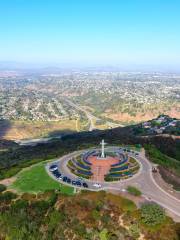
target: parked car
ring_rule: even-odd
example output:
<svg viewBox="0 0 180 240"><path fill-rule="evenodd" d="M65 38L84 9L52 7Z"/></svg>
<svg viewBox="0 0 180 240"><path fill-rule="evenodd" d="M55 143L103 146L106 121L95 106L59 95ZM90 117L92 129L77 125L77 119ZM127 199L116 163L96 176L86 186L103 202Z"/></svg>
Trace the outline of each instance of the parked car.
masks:
<svg viewBox="0 0 180 240"><path fill-rule="evenodd" d="M102 187L101 186L101 184L97 183L96 183L92 185L95 187L98 188Z"/></svg>
<svg viewBox="0 0 180 240"><path fill-rule="evenodd" d="M76 184L77 186L81 186L81 182L80 181L76 181Z"/></svg>
<svg viewBox="0 0 180 240"><path fill-rule="evenodd" d="M71 179L69 177L67 180L67 183L71 183Z"/></svg>
<svg viewBox="0 0 180 240"><path fill-rule="evenodd" d="M50 171L54 171L58 169L58 166L56 165L51 165L49 168Z"/></svg>
<svg viewBox="0 0 180 240"><path fill-rule="evenodd" d="M76 181L73 180L72 183L72 185L76 185Z"/></svg>
<svg viewBox="0 0 180 240"><path fill-rule="evenodd" d="M61 178L61 175L62 174L58 173L54 176L57 176L55 177L59 179L60 176Z"/></svg>
<svg viewBox="0 0 180 240"><path fill-rule="evenodd" d="M52 171L52 172L54 176L58 176L59 172L58 170L56 170Z"/></svg>
<svg viewBox="0 0 180 240"><path fill-rule="evenodd" d="M63 178L64 183L65 182L67 182L67 177L65 175Z"/></svg>
<svg viewBox="0 0 180 240"><path fill-rule="evenodd" d="M78 177L78 181L82 181L84 179L82 177Z"/></svg>
<svg viewBox="0 0 180 240"><path fill-rule="evenodd" d="M84 182L83 185L83 187L88 188L88 184Z"/></svg>

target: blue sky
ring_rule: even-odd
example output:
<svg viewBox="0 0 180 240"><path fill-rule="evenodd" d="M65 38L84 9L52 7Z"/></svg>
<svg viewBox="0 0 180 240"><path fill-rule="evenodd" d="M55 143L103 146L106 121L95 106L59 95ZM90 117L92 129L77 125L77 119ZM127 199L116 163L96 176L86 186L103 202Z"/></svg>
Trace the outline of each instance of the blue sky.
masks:
<svg viewBox="0 0 180 240"><path fill-rule="evenodd" d="M0 61L42 62L53 63L64 62L97 64L151 64L180 65L180 0L0 0Z"/></svg>

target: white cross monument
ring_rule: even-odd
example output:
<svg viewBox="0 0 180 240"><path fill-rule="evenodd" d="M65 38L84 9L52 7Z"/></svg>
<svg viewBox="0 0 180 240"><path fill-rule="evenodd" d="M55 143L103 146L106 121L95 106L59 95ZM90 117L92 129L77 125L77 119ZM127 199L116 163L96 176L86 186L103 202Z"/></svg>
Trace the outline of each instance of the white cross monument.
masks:
<svg viewBox="0 0 180 240"><path fill-rule="evenodd" d="M105 149L104 148L106 143L104 142L104 138L100 144L102 145L102 147L101 158L105 158Z"/></svg>

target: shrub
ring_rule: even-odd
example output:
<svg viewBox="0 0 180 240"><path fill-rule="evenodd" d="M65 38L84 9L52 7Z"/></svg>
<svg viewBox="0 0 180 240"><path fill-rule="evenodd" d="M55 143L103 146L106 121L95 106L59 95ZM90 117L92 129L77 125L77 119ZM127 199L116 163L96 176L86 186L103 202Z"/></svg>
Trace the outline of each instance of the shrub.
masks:
<svg viewBox="0 0 180 240"><path fill-rule="evenodd" d="M101 220L104 224L108 224L110 222L111 218L109 215L110 214L103 214L101 218Z"/></svg>
<svg viewBox="0 0 180 240"><path fill-rule="evenodd" d="M128 193L129 193L135 196L141 196L141 194L142 194L140 190L135 187L131 186L128 186L127 189Z"/></svg>
<svg viewBox="0 0 180 240"><path fill-rule="evenodd" d="M97 201L96 204L96 210L99 211L103 208L104 203L101 201Z"/></svg>
<svg viewBox="0 0 180 240"><path fill-rule="evenodd" d="M28 201L21 199L19 199L15 201L11 206L14 211L16 210L17 211L21 211L19 210L26 209L28 206Z"/></svg>
<svg viewBox="0 0 180 240"><path fill-rule="evenodd" d="M0 185L0 192L2 192L6 190L7 189L5 185L1 184Z"/></svg>
<svg viewBox="0 0 180 240"><path fill-rule="evenodd" d="M100 218L100 214L97 210L93 210L92 212L92 216L94 220L99 220Z"/></svg>
<svg viewBox="0 0 180 240"><path fill-rule="evenodd" d="M166 218L164 209L158 205L154 203L145 203L147 204L143 204L141 208L141 214L142 222L146 224L146 225L153 226L159 224L161 224L165 219Z"/></svg>
<svg viewBox="0 0 180 240"><path fill-rule="evenodd" d="M100 239L101 240L108 240L108 235L107 237L108 233L107 229L103 229L100 233L99 235Z"/></svg>
<svg viewBox="0 0 180 240"><path fill-rule="evenodd" d="M11 192L6 192L2 194L0 194L0 201L4 202L8 202L12 200L13 199L17 198L17 195L15 193Z"/></svg>
<svg viewBox="0 0 180 240"><path fill-rule="evenodd" d="M65 219L65 214L64 216L63 212L60 212L56 210L54 210L49 214L48 219L48 229L51 230L55 229L58 224L63 222Z"/></svg>
<svg viewBox="0 0 180 240"><path fill-rule="evenodd" d="M82 236L86 235L86 228L84 224L79 223L79 225L78 223L75 227L75 231L78 235L84 237Z"/></svg>
<svg viewBox="0 0 180 240"><path fill-rule="evenodd" d="M132 224L129 229L129 232L130 236L131 236L136 239L138 239L140 235L140 230L137 224Z"/></svg>

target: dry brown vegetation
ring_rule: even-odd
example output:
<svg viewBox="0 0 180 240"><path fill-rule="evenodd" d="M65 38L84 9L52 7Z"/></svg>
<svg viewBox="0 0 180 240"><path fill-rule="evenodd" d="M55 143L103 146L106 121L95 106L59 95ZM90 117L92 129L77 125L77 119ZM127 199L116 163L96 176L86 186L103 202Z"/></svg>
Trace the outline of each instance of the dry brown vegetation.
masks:
<svg viewBox="0 0 180 240"><path fill-rule="evenodd" d="M137 116L133 116L128 113L111 113L111 111L107 111L109 112L102 115L108 118L113 120L122 122L127 123L132 121L138 123L136 122L141 122L145 121L150 120L157 117L157 115L161 112L160 109L158 114L157 111L148 111L144 113L139 112L135 115ZM172 108L171 110L163 112L163 114L169 115L170 117L175 118L180 118L180 111L176 108Z"/></svg>
<svg viewBox="0 0 180 240"><path fill-rule="evenodd" d="M10 140L30 139L33 138L46 137L50 134L60 134L65 132L66 133L72 131L76 131L76 120L64 120L60 121L53 121L49 122L43 121L45 122L39 121L13 121L8 124L8 127L6 123L0 123L0 136L5 139Z"/></svg>

